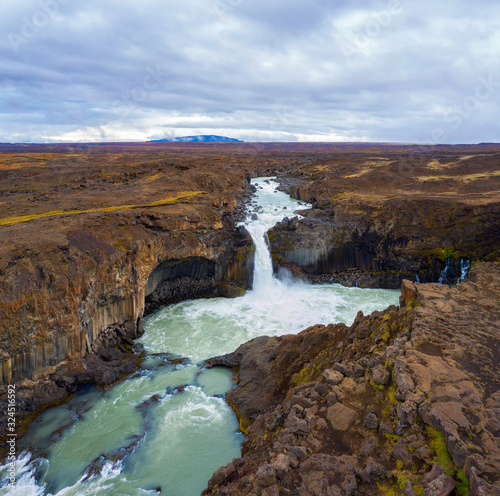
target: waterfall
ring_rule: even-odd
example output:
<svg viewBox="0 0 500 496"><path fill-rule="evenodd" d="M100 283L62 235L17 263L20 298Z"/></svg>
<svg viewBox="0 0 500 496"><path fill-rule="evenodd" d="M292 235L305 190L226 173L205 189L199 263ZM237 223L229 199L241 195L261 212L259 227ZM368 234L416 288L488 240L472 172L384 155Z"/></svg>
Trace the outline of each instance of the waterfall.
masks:
<svg viewBox="0 0 500 496"><path fill-rule="evenodd" d="M291 211L296 207L298 202L290 199L284 203L281 195L276 195L278 183L274 182L272 178L258 178L251 181L257 189L255 196L257 201L252 203L251 208L244 223L254 242L255 252L253 292L256 297L262 298L275 297L285 289L286 284L273 276L272 258L270 252L267 231L284 218ZM312 208L307 204L301 204L302 209Z"/></svg>
<svg viewBox="0 0 500 496"><path fill-rule="evenodd" d="M461 274L457 282L460 282L464 280L468 277L468 273L471 266L471 261L466 259L461 258L460 261L460 268Z"/></svg>
<svg viewBox="0 0 500 496"><path fill-rule="evenodd" d="M444 280L454 272L454 265L452 257L448 257L446 260L446 267L442 270L438 281L440 286ZM469 270L471 266L471 262L467 259L461 258L460 261L460 276L457 280L457 283L462 281L467 278Z"/></svg>
<svg viewBox="0 0 500 496"><path fill-rule="evenodd" d="M448 257L446 260L446 265L444 269L442 270L438 281L438 282L440 286L443 282L453 270L453 261L452 257Z"/></svg>

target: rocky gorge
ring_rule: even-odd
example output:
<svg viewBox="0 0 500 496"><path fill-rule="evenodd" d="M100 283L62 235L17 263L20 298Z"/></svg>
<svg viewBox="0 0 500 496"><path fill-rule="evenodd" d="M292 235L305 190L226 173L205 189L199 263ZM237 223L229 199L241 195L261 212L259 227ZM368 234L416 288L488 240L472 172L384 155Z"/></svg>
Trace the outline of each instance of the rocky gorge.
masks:
<svg viewBox="0 0 500 496"><path fill-rule="evenodd" d="M313 326L297 336L256 339L229 355L210 360L207 365L226 365L239 371L238 387L227 396L247 432L242 457L214 474L206 494L454 494L495 494L498 478L498 382L499 240L498 151L494 146L408 147L373 145L223 145L147 144L2 148L0 223L0 339L3 387L16 383L19 421L28 421L45 407L67 399L79 384L91 382L105 388L136 369L141 357L132 352L133 340L142 333L142 317L162 305L188 298L238 295L251 284L252 246L246 231L235 226L249 191L248 176L277 174L290 195L314 203L302 221L289 218L268 234L276 271L281 266L306 279L372 287L403 287L401 305L370 316L359 315L351 327L340 325ZM414 280L456 283L464 260L473 264L469 280L454 288L436 284L413 284Z"/></svg>
<svg viewBox="0 0 500 496"><path fill-rule="evenodd" d="M4 392L8 384L18 384L16 394L18 422L31 418L44 407L67 399L79 384L93 382L106 387L138 367L139 357L130 350L134 339L142 334L142 316L163 304L188 298L240 294L251 282L251 239L245 231L237 228L232 217L238 198L246 194L248 187L245 169L218 170L216 174L199 170L196 164L186 166L184 157L173 157L168 161L145 151L130 152L125 161L115 165L116 155L112 149L103 154L101 147L98 153L100 163L91 155L57 153L9 154L11 160L20 160L21 164L4 171L2 196L9 200L2 202L0 310L1 384Z"/></svg>

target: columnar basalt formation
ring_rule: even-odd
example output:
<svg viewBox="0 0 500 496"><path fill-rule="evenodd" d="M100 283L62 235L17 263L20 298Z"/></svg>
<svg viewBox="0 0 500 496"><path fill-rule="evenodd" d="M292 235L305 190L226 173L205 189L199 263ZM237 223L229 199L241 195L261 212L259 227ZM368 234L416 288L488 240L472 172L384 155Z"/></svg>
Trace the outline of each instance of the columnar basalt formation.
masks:
<svg viewBox="0 0 500 496"><path fill-rule="evenodd" d="M2 391L11 383L17 384L17 415L19 421L47 405L62 401L81 383L93 382L106 387L137 368L140 359L132 351L133 340L142 334L142 316L160 305L188 298L216 296L234 296L243 292L251 282L253 249L250 236L244 229L236 227L238 201L249 193L247 170L218 162L216 167L204 166L173 153L169 161L149 162L159 154L134 149L123 159L111 149L105 155L100 148L98 156L78 155L70 160L60 151L45 164L8 169L9 181L3 183L0 228L2 243L0 255L0 379ZM55 186L54 173L61 174ZM109 185L102 177L112 177Z"/></svg>
<svg viewBox="0 0 500 496"><path fill-rule="evenodd" d="M454 288L436 284L416 284L404 280L400 308L394 307L365 316L360 312L353 325L316 325L297 335L255 338L230 354L208 360L207 367L221 365L235 368L238 373L237 387L227 394L246 434L241 457L215 472L203 495L288 495L292 496L367 495L457 495L492 496L500 494L500 364L498 354L500 338L500 264L479 263L472 269L470 279Z"/></svg>

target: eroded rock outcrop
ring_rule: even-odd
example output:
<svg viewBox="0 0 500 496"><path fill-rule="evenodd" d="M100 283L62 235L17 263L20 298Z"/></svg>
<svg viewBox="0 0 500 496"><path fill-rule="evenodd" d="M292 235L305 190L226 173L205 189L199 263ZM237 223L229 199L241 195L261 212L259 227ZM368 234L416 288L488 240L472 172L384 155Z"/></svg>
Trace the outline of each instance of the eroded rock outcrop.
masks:
<svg viewBox="0 0 500 496"><path fill-rule="evenodd" d="M472 495L491 496L500 494L500 463L499 418L500 380L498 354L500 335L500 264L480 263L471 270L471 279L452 288L435 284L416 284L406 281L400 308L393 307L364 317L360 312L351 328L343 325L314 326L297 335L254 339L231 354L209 360L206 366L223 365L234 367L238 372L238 385L226 397L239 416L246 435L241 456L210 482L204 495L239 495L278 494L303 496L415 494L432 495Z"/></svg>

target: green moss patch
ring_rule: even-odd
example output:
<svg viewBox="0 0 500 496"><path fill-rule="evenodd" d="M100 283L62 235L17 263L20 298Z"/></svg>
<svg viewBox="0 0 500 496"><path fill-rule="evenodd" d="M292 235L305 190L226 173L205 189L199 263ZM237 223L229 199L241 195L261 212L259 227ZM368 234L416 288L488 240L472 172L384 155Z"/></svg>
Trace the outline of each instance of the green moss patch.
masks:
<svg viewBox="0 0 500 496"><path fill-rule="evenodd" d="M426 426L426 431L430 438L430 446L433 450L435 452L434 463L439 463L444 469L446 474L453 478L457 487L457 494L460 496L469 496L470 484L464 472L456 467L448 451L444 437L440 432L430 426Z"/></svg>

